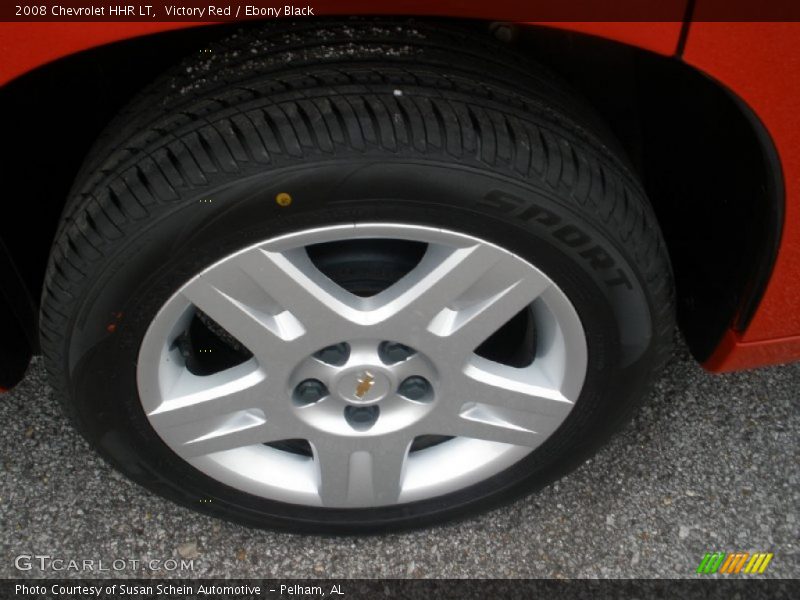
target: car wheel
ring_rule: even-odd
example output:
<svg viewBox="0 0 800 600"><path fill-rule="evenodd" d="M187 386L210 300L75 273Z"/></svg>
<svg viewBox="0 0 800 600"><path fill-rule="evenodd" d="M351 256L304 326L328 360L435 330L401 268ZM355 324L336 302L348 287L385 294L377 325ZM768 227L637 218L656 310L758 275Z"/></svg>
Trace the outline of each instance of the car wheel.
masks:
<svg viewBox="0 0 800 600"><path fill-rule="evenodd" d="M531 492L589 457L641 400L668 353L673 324L672 280L663 240L642 189L613 139L585 105L544 70L470 30L399 21L291 24L244 31L172 69L121 112L88 158L65 211L49 264L41 313L42 345L51 379L83 434L115 467L150 489L196 509L251 525L319 532L375 531L425 525L473 513Z"/></svg>

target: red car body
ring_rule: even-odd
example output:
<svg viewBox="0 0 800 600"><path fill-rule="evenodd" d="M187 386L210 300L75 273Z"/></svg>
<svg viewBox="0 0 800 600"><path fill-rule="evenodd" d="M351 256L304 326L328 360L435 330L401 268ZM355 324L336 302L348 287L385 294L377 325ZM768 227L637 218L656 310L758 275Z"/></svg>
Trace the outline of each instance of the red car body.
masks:
<svg viewBox="0 0 800 600"><path fill-rule="evenodd" d="M734 317L711 353L703 358L703 366L712 371L731 371L800 359L800 190L800 44L800 22L704 22L687 20L658 22L536 22L540 26L596 36L663 56L673 56L706 75L737 97L761 123L776 153L781 184L778 210L782 213L774 257L763 266L755 306L744 323ZM192 22L18 23L0 22L0 87L51 62L87 49L152 33L201 25ZM490 4L470 2L434 7L427 4L389 2L379 8L383 13L444 16L496 20L507 15L494 15ZM736 244L741 231L732 230L725 233L731 244ZM333 12L354 14L353 6L338 5ZM669 4L680 13L684 7L683 0L675 0ZM695 2L695 13L704 6L703 0Z"/></svg>

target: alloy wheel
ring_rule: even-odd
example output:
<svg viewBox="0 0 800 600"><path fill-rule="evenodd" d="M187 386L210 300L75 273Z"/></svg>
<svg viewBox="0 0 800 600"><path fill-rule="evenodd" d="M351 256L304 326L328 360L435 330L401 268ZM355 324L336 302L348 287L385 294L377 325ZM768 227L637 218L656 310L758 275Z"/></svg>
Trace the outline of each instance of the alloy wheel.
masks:
<svg viewBox="0 0 800 600"><path fill-rule="evenodd" d="M271 239L227 256L193 277L164 304L147 330L138 356L137 379L143 409L155 431L173 452L210 477L251 494L278 501L315 506L349 508L384 506L430 498L477 484L510 467L544 442L565 420L581 393L587 366L587 347L582 323L569 299L547 275L515 254L486 241L456 232L416 225L375 223L316 228ZM375 294L358 296L326 275L313 260L309 249L346 240L412 242L425 246L420 258L407 273ZM241 348L237 359L211 370L197 371L181 341L199 316L232 346ZM499 360L479 352L482 345L523 311L535 330L525 363ZM194 347L192 353L214 352L213 348Z"/></svg>

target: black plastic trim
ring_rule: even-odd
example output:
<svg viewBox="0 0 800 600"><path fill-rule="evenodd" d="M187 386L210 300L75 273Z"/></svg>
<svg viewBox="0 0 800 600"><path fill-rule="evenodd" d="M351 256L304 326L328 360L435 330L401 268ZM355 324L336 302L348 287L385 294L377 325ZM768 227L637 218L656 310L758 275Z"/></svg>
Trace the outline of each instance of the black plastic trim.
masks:
<svg viewBox="0 0 800 600"><path fill-rule="evenodd" d="M742 294L739 311L732 325L735 330L744 331L752 319L768 287L780 249L785 219L785 206L786 202L784 178L780 157L770 134L760 119L746 103L733 92L722 86L732 99L751 126L762 152L765 175L765 199L768 200L764 215L764 238L763 250L758 259L754 278L747 285Z"/></svg>

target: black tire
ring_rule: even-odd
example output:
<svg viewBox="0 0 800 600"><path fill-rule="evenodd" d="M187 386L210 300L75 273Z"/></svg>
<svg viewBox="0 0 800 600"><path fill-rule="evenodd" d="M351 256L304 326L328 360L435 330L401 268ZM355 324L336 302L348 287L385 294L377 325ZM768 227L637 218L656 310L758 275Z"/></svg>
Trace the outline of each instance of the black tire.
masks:
<svg viewBox="0 0 800 600"><path fill-rule="evenodd" d="M83 435L114 466L147 488L192 508L251 525L315 532L365 532L420 526L473 513L535 490L579 464L600 445L646 395L653 377L668 357L674 321L671 271L660 231L642 188L610 136L580 101L545 71L476 31L410 21L350 21L317 23L306 21L243 31L169 71L127 107L98 142L73 189L51 255L41 307L41 342L52 383ZM368 509L323 509L270 502L218 483L176 457L150 427L138 397L134 367L141 340L157 309L185 280L226 254L275 235L317 225L366 220L396 220L444 227L486 239L527 258L555 280L577 309L587 334L590 364L582 394L565 424L534 453L500 474L456 493L410 504ZM289 188L295 200L289 208L276 205L275 194Z"/></svg>

